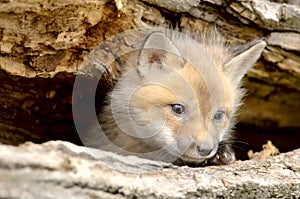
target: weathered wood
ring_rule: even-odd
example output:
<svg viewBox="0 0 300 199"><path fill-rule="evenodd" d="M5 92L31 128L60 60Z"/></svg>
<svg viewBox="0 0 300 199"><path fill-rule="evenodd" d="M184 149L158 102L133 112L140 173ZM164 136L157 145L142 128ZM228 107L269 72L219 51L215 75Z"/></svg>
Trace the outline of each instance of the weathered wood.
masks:
<svg viewBox="0 0 300 199"><path fill-rule="evenodd" d="M249 94L239 118L244 123L275 128L290 128L299 129L300 69L300 5L297 0L280 2L262 1L188 0L183 2L178 0L118 0L112 1L84 0L53 0L7 1L0 2L0 139L1 143L18 144L30 140L36 142L59 139L81 144L73 124L72 109L72 88L76 71L85 67L87 72L96 77L99 71L104 71L98 92L99 102L118 77L122 59L108 66L107 61L116 58L116 49L132 48L134 41L129 34L124 40L109 40L112 36L130 29L166 23L183 28L189 28L194 31L201 31L204 27L214 25L222 32L230 44L237 46L253 39L265 37L268 45L258 63L245 80ZM221 197L244 198L300 198L300 149L260 161L239 161L232 165L200 168L178 167L174 165L135 158L118 156L111 153L82 148L66 142L50 142L40 145L29 143L16 147L0 144L0 198L98 198L153 197L204 198ZM104 48L98 48L97 67L88 60L82 65L88 54L103 41L107 41ZM94 83L92 78L88 78L85 85L75 95L80 97L89 91L89 82ZM300 145L294 137L296 147ZM97 159L91 156L97 154Z"/></svg>
<svg viewBox="0 0 300 199"><path fill-rule="evenodd" d="M75 77L73 73L78 71L79 66L91 50L105 40L128 29L150 26L156 24L168 23L183 28L190 27L191 30L199 31L204 27L214 24L225 36L229 43L234 45L241 44L256 38L265 37L268 45L256 67L249 73L245 85L249 91L245 107L241 112L239 120L244 123L275 128L290 128L299 129L300 91L300 75L299 39L300 35L299 14L300 7L298 1L285 1L285 3L266 1L249 1L201 0L177 1L152 0L112 1L79 0L65 1L49 1L35 0L25 1L18 0L14 1L2 1L0 5L0 77L0 125L1 129L0 140L6 143L17 144L29 140L37 142L53 139L62 139L79 143L74 125L71 110L72 96L72 86ZM101 65L107 72L98 92L101 100L109 86L118 76L118 65L107 66ZM112 52L106 51L100 55L115 56ZM130 42L125 45L120 44L120 48L130 46ZM103 56L104 63L108 57Z"/></svg>
<svg viewBox="0 0 300 199"><path fill-rule="evenodd" d="M170 164L131 157L123 157L112 153L80 147L61 141L53 141L40 145L27 143L17 147L5 145L0 145L0 198L129 198L246 198L300 198L300 149L259 161L238 161L231 165L225 166L215 166L200 168L178 167Z"/></svg>

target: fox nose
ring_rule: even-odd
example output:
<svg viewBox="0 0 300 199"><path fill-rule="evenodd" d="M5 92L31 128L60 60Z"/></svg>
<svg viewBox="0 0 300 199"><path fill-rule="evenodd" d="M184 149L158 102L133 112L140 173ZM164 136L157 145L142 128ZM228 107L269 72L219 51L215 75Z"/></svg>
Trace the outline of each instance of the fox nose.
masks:
<svg viewBox="0 0 300 199"><path fill-rule="evenodd" d="M204 143L200 145L198 145L198 151L199 155L203 156L207 156L212 152L214 148L213 144L208 143Z"/></svg>

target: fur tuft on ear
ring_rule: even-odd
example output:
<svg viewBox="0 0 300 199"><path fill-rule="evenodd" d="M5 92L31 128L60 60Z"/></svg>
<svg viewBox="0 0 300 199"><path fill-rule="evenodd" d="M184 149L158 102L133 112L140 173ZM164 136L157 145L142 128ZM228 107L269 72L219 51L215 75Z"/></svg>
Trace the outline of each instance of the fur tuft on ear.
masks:
<svg viewBox="0 0 300 199"><path fill-rule="evenodd" d="M262 52L266 45L266 42L261 40L257 40L259 41L255 41L249 45L241 47L240 49L236 49L234 50L240 52L235 56L225 63L224 68L225 73L234 80L234 81L239 82L248 71L251 67L253 67L255 63L259 58L260 57Z"/></svg>
<svg viewBox="0 0 300 199"><path fill-rule="evenodd" d="M173 43L163 32L157 32L159 31L149 34L144 43L141 51L139 57L139 65L137 69L140 76L145 76L147 73L149 69L149 64L154 63L161 63L164 58L165 58L167 54L174 54L180 56L180 53L178 49Z"/></svg>

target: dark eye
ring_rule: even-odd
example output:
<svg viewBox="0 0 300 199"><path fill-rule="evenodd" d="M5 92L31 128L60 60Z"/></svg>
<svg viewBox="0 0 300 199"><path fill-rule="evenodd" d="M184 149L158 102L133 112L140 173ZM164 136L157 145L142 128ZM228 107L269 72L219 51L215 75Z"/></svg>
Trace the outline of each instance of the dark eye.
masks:
<svg viewBox="0 0 300 199"><path fill-rule="evenodd" d="M179 104L171 104L172 111L177 114L183 114L185 111L185 107L183 105Z"/></svg>
<svg viewBox="0 0 300 199"><path fill-rule="evenodd" d="M222 120L225 114L225 112L224 111L220 111L220 110L216 112L214 116L214 120L220 121L221 120Z"/></svg>

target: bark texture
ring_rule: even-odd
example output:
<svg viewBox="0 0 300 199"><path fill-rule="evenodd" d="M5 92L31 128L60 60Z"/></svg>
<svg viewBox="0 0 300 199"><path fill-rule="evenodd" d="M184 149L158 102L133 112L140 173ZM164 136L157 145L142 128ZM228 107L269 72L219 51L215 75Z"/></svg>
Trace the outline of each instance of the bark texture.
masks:
<svg viewBox="0 0 300 199"><path fill-rule="evenodd" d="M7 198L131 198L255 198L300 198L300 192L300 149L259 161L252 160L243 162L239 161L229 166L215 166L200 168L178 167L170 164L131 157L118 156L112 153L80 147L67 142L57 141L53 141L40 145L29 143L17 147L5 145L0 145L1 154L0 159L0 198Z"/></svg>
<svg viewBox="0 0 300 199"><path fill-rule="evenodd" d="M18 144L28 140L40 142L51 139L64 139L79 142L72 124L71 103L71 94L74 77L74 72L78 71L80 65L90 51L105 40L128 29L145 27L165 23L176 25L181 28L190 28L196 32L207 26L216 25L232 45L242 44L253 39L265 37L268 45L256 67L249 73L246 79L246 86L249 90L249 95L246 99L246 104L239 118L241 122L262 126L290 128L299 128L300 102L300 77L300 32L300 7L298 1L255 1L189 0L184 2L178 1L151 0L133 1L118 0L114 1L75 0L69 1L51 1L31 0L29 1L2 1L0 7L0 49L1 53L0 62L0 77L1 82L0 93L0 123L1 129L0 138L2 142ZM100 96L104 95L106 88L111 86L113 81L118 78L118 68L122 64L106 65L106 61L111 58L115 58L115 52L110 52L107 48L98 52L98 70L106 71L103 83L100 87ZM118 41L119 49L131 47L133 41L129 39L125 41ZM114 50L117 42L113 41L105 45L114 45ZM96 65L89 65L91 71Z"/></svg>
<svg viewBox="0 0 300 199"><path fill-rule="evenodd" d="M134 48L134 35L129 35L121 40L108 39L129 29L147 27L165 23L179 27L199 31L208 26L215 25L224 35L230 44L237 45L256 39L264 37L268 44L261 58L245 79L245 87L250 91L239 117L241 122L262 127L292 129L299 132L300 102L300 1L273 1L187 0L183 2L179 0L101 0L51 0L47 1L37 0L2 0L0 6L0 142L14 145L28 141L41 142L58 139L81 144L73 123L72 110L72 92L76 72L80 69L91 75L86 80L86 86L75 95L80 97L89 91L89 84L103 72L98 90L99 100L103 100L105 93L118 78L123 59L118 59L113 65L108 62L118 57L118 51ZM102 157L100 162L88 155L72 152L86 150L67 143L57 142L50 142L42 145L28 144L17 147L0 145L0 197L17 197L28 198L51 197L56 198L117 197L200 197L273 198L299 198L300 181L299 166L299 150L261 161L238 162L231 166L199 168L177 167L171 165L132 158L128 159L103 152L96 152ZM282 131L277 144L287 143L295 148L299 147L299 134L290 135ZM138 175L112 169L106 164L113 164L128 171L143 172ZM96 48L97 59L86 59L89 53ZM255 139L252 132L248 133L250 139ZM103 46L95 48L103 42Z"/></svg>

